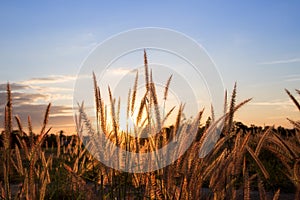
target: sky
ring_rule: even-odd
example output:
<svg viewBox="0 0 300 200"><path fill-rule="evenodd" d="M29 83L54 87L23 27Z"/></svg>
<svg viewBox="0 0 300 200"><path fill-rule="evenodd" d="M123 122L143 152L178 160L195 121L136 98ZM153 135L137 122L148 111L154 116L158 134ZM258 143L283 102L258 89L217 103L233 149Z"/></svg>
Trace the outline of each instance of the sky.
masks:
<svg viewBox="0 0 300 200"><path fill-rule="evenodd" d="M296 97L295 89L299 89L300 81L300 1L173 1L169 0L161 1L132 1L10 1L0 2L0 107L1 111L0 118L2 122L5 102L5 88L8 80L11 84L13 92L14 115L18 114L25 124L29 114L32 118L34 129L39 130L47 103L52 102L51 116L49 123L55 133L62 129L68 132L74 132L73 107L73 92L75 80L83 62L96 46L111 36L131 29L147 27L158 27L171 29L182 33L192 38L206 50L218 69L223 80L225 88L230 92L237 81L237 98L238 102L248 98L254 98L237 113L236 118L248 125L271 125L291 127L286 118L299 119L299 113L283 89L288 88Z"/></svg>

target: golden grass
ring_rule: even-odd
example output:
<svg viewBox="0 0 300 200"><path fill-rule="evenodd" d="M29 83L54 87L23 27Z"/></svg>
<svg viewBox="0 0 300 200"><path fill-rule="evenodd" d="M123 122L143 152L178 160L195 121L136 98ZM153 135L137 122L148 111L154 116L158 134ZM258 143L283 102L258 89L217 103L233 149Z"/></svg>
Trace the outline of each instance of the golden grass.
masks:
<svg viewBox="0 0 300 200"><path fill-rule="evenodd" d="M5 118L5 129L3 137L3 182L0 182L0 194L2 199L42 199L51 198L58 191L64 191L66 195L70 193L75 193L79 199L211 199L251 199L252 187L257 186L260 199L268 199L266 187L271 176L269 169L262 158L264 151L272 154L276 160L282 164L283 168L279 173L283 174L294 184L295 192L295 200L300 198L300 145L299 135L300 125L299 121L289 119L296 129L296 135L285 138L275 132L273 127L256 132L246 131L237 131L234 120L234 114L251 99L236 104L237 87L235 83L230 101L225 92L224 109L224 116L215 120L213 107L211 107L212 123L203 130L200 141L195 140L184 154L172 164L153 172L135 173L127 173L112 169L97 161L77 137L73 136L67 145L60 146L64 141L60 135L56 136L57 149L53 150L41 148L50 130L47 126L51 105L47 106L42 127L40 132L36 137L32 131L31 120L28 116L28 133L26 134L20 118L15 117L18 126L17 145L11 146L13 128L12 123L12 102L10 85L7 83L7 101L4 112ZM137 117L133 128L128 129L128 121L126 130L120 130L120 116L121 98L116 101L109 86L108 89L110 106L105 105L95 74L93 74L97 128L94 128L84 109L84 104L79 104L79 113L75 116L76 130L79 135L89 135L94 137L86 146L92 147L92 153L97 152L100 157L108 152L108 158L114 154L112 144L128 151L137 153L154 152L173 141L179 140L188 141L188 130L198 130L204 110L200 111L192 123L183 121L184 105L174 106L166 113L160 113L158 100L152 72L149 68L146 51L144 50L145 92L138 101L138 71L136 75L133 86L128 93L126 118L132 117L137 110ZM218 139L212 150L204 157L200 159L199 154L201 149L209 137L214 137L217 130L222 131L222 137ZM17 173L21 177L20 186L16 193L12 193L10 177L13 173ZM172 77L172 74L166 82L163 98L165 108ZM52 181L64 173L66 174L60 189L54 187L56 183ZM135 163L131 163L130 167L142 170L142 160L137 156ZM172 127L165 127L165 121L174 113L176 117ZM170 157L184 150L185 145L181 145L178 149L169 149ZM117 163L121 166L128 164L130 158L120 156ZM285 91L299 110L299 103L294 95L287 90ZM113 143L111 144L105 143L99 139L99 130ZM280 188L275 188L273 199L280 199ZM156 154L154 164L159 165L163 155ZM150 133L156 133L146 138L142 138L143 131ZM220 129L218 125L224 119L224 126ZM204 186L208 187L209 193L203 191ZM129 135L129 131L133 131L134 135ZM296 90L296 94L300 95L300 91ZM29 141L24 140L29 137Z"/></svg>

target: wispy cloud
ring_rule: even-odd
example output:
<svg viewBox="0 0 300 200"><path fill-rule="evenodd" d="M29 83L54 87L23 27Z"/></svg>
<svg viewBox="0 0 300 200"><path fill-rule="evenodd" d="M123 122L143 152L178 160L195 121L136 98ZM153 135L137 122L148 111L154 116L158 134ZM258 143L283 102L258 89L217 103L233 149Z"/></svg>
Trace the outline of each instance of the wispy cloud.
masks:
<svg viewBox="0 0 300 200"><path fill-rule="evenodd" d="M136 70L125 68L117 68L115 69L111 69L107 70L107 73L111 75L122 76L123 76L130 73L133 74L137 73L136 72Z"/></svg>
<svg viewBox="0 0 300 200"><path fill-rule="evenodd" d="M18 115L23 123L25 125L27 121L27 117L30 116L31 118L32 123L33 127L35 130L39 130L41 126L44 115L47 105L45 104L36 104L38 105L30 104L24 104L20 105L14 105L13 108L13 115ZM72 109L71 107L65 106L60 106L52 105L50 111L50 118L48 127L53 127L55 131L55 129L62 129L66 128L65 124L74 124ZM4 116L3 112L0 112L0 120L2 121L4 120ZM3 129L3 124L0 124L0 128L1 126Z"/></svg>
<svg viewBox="0 0 300 200"><path fill-rule="evenodd" d="M38 78L34 78L20 82L20 84L27 85L33 85L48 84L61 83L70 81L74 81L76 78L76 76L72 76L56 75L50 75L52 76Z"/></svg>
<svg viewBox="0 0 300 200"><path fill-rule="evenodd" d="M291 75L286 76L282 77L285 79L283 80L289 82L300 81L300 74L293 74Z"/></svg>
<svg viewBox="0 0 300 200"><path fill-rule="evenodd" d="M29 89L30 87L29 85L16 83L11 83L10 86L11 90L17 91L18 90ZM3 83L1 84L0 85L0 92L5 91L6 91L7 87L7 83Z"/></svg>
<svg viewBox="0 0 300 200"><path fill-rule="evenodd" d="M73 98L72 94L53 94L49 95L49 97L48 101L54 102L52 101L67 100L72 100Z"/></svg>
<svg viewBox="0 0 300 200"><path fill-rule="evenodd" d="M68 75L51 75L46 77L32 78L28 80L20 81L16 83L10 83L11 88L13 97L15 102L22 103L39 103L58 102L61 100L65 101L73 99L73 84L77 77ZM0 106L2 106L6 100L6 93L7 83L2 83L0 86Z"/></svg>
<svg viewBox="0 0 300 200"><path fill-rule="evenodd" d="M49 95L34 93L35 94L29 93L18 92L14 92L12 93L13 103L16 104L18 106L24 104L31 104L35 103L40 100L45 100L50 97L47 96ZM0 107L3 107L6 103L6 93L4 92L0 92Z"/></svg>
<svg viewBox="0 0 300 200"><path fill-rule="evenodd" d="M272 65L283 64L296 63L300 62L300 58L292 58L290 59L284 59L280 60L268 61L258 63L258 65Z"/></svg>
<svg viewBox="0 0 300 200"><path fill-rule="evenodd" d="M294 106L292 102L288 99L280 99L271 101L253 102L250 102L249 105L262 106L271 106L282 107L284 108Z"/></svg>
<svg viewBox="0 0 300 200"><path fill-rule="evenodd" d="M12 92L13 106L13 115L19 115L22 121L26 123L28 114L29 116L30 114L35 130L38 130L41 125L41 121L48 103L52 102L49 125L56 129L64 129L64 124L70 124L74 123L73 118L72 97L73 99L73 82L77 78L75 76L51 75L53 76L34 78L15 83L10 84ZM3 121L3 111L6 104L6 100L7 96L6 91L7 83L2 83L0 86L0 122ZM0 127L4 126L0 123Z"/></svg>

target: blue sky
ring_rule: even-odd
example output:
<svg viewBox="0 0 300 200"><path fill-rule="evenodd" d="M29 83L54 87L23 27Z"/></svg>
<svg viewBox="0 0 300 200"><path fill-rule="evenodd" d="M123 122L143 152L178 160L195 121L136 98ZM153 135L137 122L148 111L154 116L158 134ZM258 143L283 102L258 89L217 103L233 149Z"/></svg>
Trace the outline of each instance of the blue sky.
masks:
<svg viewBox="0 0 300 200"><path fill-rule="evenodd" d="M16 97L26 99L15 109L23 114L30 114L28 106L36 109L37 126L41 121L38 116L45 103L49 101L53 102L53 114L51 123L58 129L63 127L56 124L62 121L72 127L72 121L70 109L72 105L72 91L75 77L79 70L82 62L97 45L109 37L123 31L135 28L148 27L158 27L169 28L183 33L194 39L205 48L216 64L223 78L225 87L231 90L236 80L238 84L238 100L253 97L253 101L238 113L237 118L249 125L253 123L261 125L288 125L286 117L297 119L299 114L284 92L284 88L292 90L299 88L300 82L300 5L299 1L172 1L51 1L47 2L33 1L27 1L1 2L0 7L0 84L5 84L8 80L12 83L21 84L22 88L15 86ZM2 110L4 101L2 96L0 104Z"/></svg>

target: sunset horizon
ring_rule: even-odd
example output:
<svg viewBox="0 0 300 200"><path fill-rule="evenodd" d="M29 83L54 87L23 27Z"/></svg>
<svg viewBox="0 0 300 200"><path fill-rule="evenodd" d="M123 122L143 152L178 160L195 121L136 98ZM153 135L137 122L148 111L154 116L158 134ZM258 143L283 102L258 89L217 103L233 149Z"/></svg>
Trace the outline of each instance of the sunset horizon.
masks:
<svg viewBox="0 0 300 200"><path fill-rule="evenodd" d="M300 80L300 62L299 47L300 37L298 3L267 3L249 2L244 4L238 3L213 3L192 1L188 3L182 2L178 3L164 2L159 6L150 3L145 6L137 2L133 4L121 3L122 7L116 7L109 3L94 3L98 6L81 5L76 3L31 3L11 2L3 3L0 9L2 17L0 21L3 28L0 34L0 66L2 70L0 77L0 107L2 120L4 108L6 83L10 82L14 98L13 102L15 113L21 116L23 122L27 121L27 115L31 115L36 132L41 123L41 116L48 103L52 103L50 123L54 132L59 129L74 132L70 129L74 123L72 107L73 103L74 85L82 64L95 48L111 37L132 29L148 27L158 27L177 31L191 38L203 47L215 65L221 77L229 97L235 82L237 82L237 102L250 98L254 98L236 113L236 120L249 125L254 124L260 126L281 126L293 128L286 118L297 119L299 115L292 102L284 90L287 89L293 93L299 88ZM119 73L129 65L143 65L143 58L141 53L139 56L125 59ZM159 60L159 53L149 52L149 62ZM210 106L204 106L206 115L210 115ZM150 10L156 10L158 14L152 15ZM170 10L167 16L163 14L166 10ZM109 18L109 23L104 20L105 16ZM136 12L126 12L127 8ZM92 91L94 88L86 88Z"/></svg>

